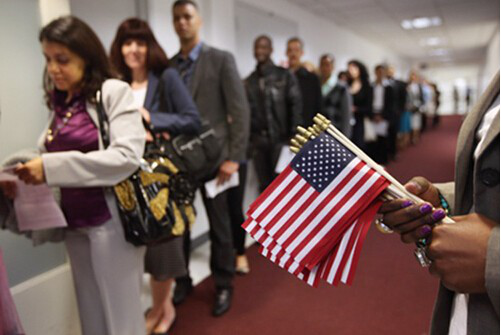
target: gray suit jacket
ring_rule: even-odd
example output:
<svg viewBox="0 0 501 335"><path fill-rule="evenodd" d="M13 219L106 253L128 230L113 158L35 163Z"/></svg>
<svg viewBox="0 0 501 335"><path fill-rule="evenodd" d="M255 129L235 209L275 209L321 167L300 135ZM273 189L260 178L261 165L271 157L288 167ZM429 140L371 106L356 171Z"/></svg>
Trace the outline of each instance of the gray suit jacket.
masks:
<svg viewBox="0 0 501 335"><path fill-rule="evenodd" d="M485 274L487 294L470 294L468 305L468 319L467 324L468 334L499 334L500 329L499 312L500 290L499 263L500 243L499 238L500 198L499 171L500 157L499 153L500 145L500 123L499 114L493 122L482 145L479 158L474 161L473 154L476 146L475 133L486 112L499 92L500 88L499 82L500 76L498 71L489 86L465 120L459 133L456 157L455 183L437 185L440 191L451 206L453 215L466 215L474 208L474 212L482 214L499 224L492 231L489 241ZM432 334L448 334L451 311L454 293L441 285L435 307L432 323Z"/></svg>
<svg viewBox="0 0 501 335"><path fill-rule="evenodd" d="M133 107L133 97L131 89L127 83L112 78L104 82L102 86L102 96L104 108L109 120L110 146L104 151L102 141L99 133L99 150L83 153L79 151L46 152L44 143L46 131L44 131L38 142L42 157L46 181L49 186L64 187L79 187L114 186L131 175L138 167L144 151L145 137L145 131L141 120L141 116L137 109ZM87 111L98 128L99 124L95 105L87 104ZM49 126L52 122L53 113L50 119Z"/></svg>
<svg viewBox="0 0 501 335"><path fill-rule="evenodd" d="M110 144L105 151L99 131L99 150L83 153L79 151L68 151L47 153L44 145L48 128L52 123L54 112L52 112L48 123L38 141L38 150L42 157L45 176L48 186L57 188L62 187L80 187L113 186L128 177L138 168L144 151L145 139L145 132L139 111L135 107L132 92L127 83L112 78L104 82L102 86L102 96L104 108L109 120ZM29 235L35 245L50 241L54 242L59 241L65 236L61 228L36 231ZM0 207L0 224L5 225L10 225L10 229L15 231L15 217L11 216L12 206L7 206L3 197L0 202L5 204ZM109 208L116 208L116 201L111 188L105 188L105 195L106 201ZM97 112L95 106L87 103L87 111L97 127L99 127ZM15 160L15 154L10 158ZM112 209L110 213L117 213ZM119 221L118 217L112 218ZM12 221L6 223L6 219Z"/></svg>
<svg viewBox="0 0 501 335"><path fill-rule="evenodd" d="M191 84L190 91L202 118L209 121L211 126L215 129L216 135L219 140L222 150L219 161L230 160L239 162L245 160L246 149L248 143L250 123L250 113L243 84L239 76L234 58L230 53L203 44L201 52L196 62ZM177 68L179 54L172 59L171 65Z"/></svg>

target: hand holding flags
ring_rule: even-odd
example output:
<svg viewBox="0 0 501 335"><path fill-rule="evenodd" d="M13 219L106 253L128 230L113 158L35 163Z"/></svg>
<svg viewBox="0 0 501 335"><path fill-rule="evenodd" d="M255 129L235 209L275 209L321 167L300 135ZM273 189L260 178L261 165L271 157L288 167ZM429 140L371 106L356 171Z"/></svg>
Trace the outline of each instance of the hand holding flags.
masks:
<svg viewBox="0 0 501 335"><path fill-rule="evenodd" d="M281 267L313 286L317 286L321 278L331 284L336 285L340 282L347 284L352 283L356 266L366 234L381 203L378 197L386 190L391 197L406 197L418 202L422 202L406 192L405 188L328 123L321 115L314 118L316 124L307 130L299 129L300 133L292 141L292 150L298 154L289 165L257 199L250 207L247 213L248 218L243 226L261 245L260 253Z"/></svg>

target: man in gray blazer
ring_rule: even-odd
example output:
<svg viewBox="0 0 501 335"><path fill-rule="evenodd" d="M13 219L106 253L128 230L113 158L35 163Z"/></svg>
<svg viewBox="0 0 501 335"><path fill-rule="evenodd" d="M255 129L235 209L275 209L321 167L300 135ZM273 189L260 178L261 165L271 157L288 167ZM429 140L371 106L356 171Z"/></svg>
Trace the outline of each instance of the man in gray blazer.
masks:
<svg viewBox="0 0 501 335"><path fill-rule="evenodd" d="M459 133L456 160L455 182L434 185L421 177L414 178L406 187L436 208L441 207L448 208L455 223L434 225L444 216L436 214L442 210L432 210L430 205L425 211L424 206L410 205L405 199L385 203L380 210L384 213L384 223L401 233L403 241L410 243L424 237L428 237L426 256L432 261L429 272L441 278L441 284L436 303L431 328L431 334L499 334L500 329L499 312L500 295L499 258L500 179L499 164L500 134L499 98L500 86L499 70L489 86L465 120Z"/></svg>
<svg viewBox="0 0 501 335"><path fill-rule="evenodd" d="M244 160L249 136L250 114L242 81L239 76L233 56L229 53L209 46L201 42L200 31L202 22L196 2L188 0L178 0L172 6L174 27L180 41L181 50L171 61L172 65L178 69L183 80L188 87L202 117L214 128L222 149L219 160L219 167L213 174L220 183L227 181L233 173L238 172L240 162ZM230 308L232 295L232 281L234 274L235 259L232 241L232 236L227 204L227 192L222 193L212 199L206 197L202 188L203 199L209 220L211 243L211 269L216 285L216 299L213 311L214 316L222 315ZM190 276L178 278L173 302L180 304L191 290L192 286ZM188 261L189 255L189 235L185 240L185 252Z"/></svg>

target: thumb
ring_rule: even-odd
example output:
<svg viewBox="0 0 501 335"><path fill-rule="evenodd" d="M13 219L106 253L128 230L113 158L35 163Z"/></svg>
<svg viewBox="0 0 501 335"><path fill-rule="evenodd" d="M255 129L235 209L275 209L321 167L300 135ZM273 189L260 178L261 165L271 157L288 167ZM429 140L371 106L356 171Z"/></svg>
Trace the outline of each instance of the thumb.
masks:
<svg viewBox="0 0 501 335"><path fill-rule="evenodd" d="M438 193L436 189L431 182L426 179L422 177L413 177L404 187L411 193L418 196L424 200L429 202L433 205L436 206L440 204L440 201L438 197Z"/></svg>
<svg viewBox="0 0 501 335"><path fill-rule="evenodd" d="M426 192L429 188L431 184L429 181L422 177L413 177L406 185L405 183L405 188L411 193L418 196Z"/></svg>

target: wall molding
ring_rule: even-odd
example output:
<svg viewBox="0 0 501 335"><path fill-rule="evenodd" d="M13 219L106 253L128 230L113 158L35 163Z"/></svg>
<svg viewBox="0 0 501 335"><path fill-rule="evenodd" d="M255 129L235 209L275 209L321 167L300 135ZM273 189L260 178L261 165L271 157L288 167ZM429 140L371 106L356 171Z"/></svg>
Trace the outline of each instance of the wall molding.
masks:
<svg viewBox="0 0 501 335"><path fill-rule="evenodd" d="M70 267L68 262L53 269L36 276L11 288L11 292L23 326L26 334L35 335L80 335L80 330L77 307Z"/></svg>

